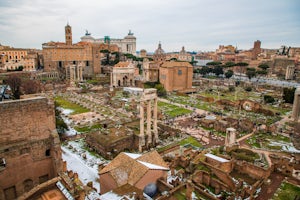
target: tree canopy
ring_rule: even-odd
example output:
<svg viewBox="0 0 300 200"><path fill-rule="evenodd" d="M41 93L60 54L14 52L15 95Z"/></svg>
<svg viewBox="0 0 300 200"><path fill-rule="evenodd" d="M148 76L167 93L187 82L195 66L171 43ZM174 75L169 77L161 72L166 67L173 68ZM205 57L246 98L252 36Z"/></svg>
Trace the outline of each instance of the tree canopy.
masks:
<svg viewBox="0 0 300 200"><path fill-rule="evenodd" d="M261 64L257 67L263 70L266 70L270 67L266 64Z"/></svg>
<svg viewBox="0 0 300 200"><path fill-rule="evenodd" d="M246 74L249 79L250 79L256 76L256 69L254 68L247 68Z"/></svg>
<svg viewBox="0 0 300 200"><path fill-rule="evenodd" d="M294 95L296 88L284 88L283 91L283 99L286 103L290 103L292 104L294 100Z"/></svg>
<svg viewBox="0 0 300 200"><path fill-rule="evenodd" d="M231 70L227 70L229 71L225 72L225 77L229 79L230 78L233 76L234 72Z"/></svg>
<svg viewBox="0 0 300 200"><path fill-rule="evenodd" d="M22 83L21 79L18 75L14 74L10 75L9 76L5 81L5 83L7 83L10 87L12 91L13 95L14 98L16 99L20 99L21 92L20 88Z"/></svg>

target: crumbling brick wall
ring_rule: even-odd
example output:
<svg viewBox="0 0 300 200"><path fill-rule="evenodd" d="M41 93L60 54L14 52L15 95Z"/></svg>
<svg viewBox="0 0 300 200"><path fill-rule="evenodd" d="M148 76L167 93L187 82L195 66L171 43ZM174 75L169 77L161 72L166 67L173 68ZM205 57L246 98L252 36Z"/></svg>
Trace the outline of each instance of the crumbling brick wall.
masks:
<svg viewBox="0 0 300 200"><path fill-rule="evenodd" d="M13 101L0 102L0 120L1 124L0 135L0 158L5 160L5 165L0 166L0 199L13 199L37 185L50 179L57 176L58 172L62 171L62 164L60 144L59 138L55 126L55 122L54 103L49 101L46 98L40 97Z"/></svg>

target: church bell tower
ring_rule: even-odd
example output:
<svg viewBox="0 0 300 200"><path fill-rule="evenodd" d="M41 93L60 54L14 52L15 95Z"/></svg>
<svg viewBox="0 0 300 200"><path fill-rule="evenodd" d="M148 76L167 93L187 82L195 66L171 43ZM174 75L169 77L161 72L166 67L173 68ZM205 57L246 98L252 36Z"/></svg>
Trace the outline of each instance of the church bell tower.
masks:
<svg viewBox="0 0 300 200"><path fill-rule="evenodd" d="M65 27L65 37L66 45L72 45L72 29L70 25L68 23Z"/></svg>

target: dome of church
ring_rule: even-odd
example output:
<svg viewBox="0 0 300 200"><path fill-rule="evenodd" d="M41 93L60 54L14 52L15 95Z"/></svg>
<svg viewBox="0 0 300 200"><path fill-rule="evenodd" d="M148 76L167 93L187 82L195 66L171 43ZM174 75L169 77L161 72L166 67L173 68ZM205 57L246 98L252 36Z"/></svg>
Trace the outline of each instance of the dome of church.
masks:
<svg viewBox="0 0 300 200"><path fill-rule="evenodd" d="M148 195L148 196L152 198L153 197L154 197L157 192L157 188L156 184L152 183L151 183L147 185L146 185L143 191L144 193Z"/></svg>
<svg viewBox="0 0 300 200"><path fill-rule="evenodd" d="M161 43L159 43L159 45L157 49L155 50L155 54L164 54L165 53L163 49L161 47Z"/></svg>

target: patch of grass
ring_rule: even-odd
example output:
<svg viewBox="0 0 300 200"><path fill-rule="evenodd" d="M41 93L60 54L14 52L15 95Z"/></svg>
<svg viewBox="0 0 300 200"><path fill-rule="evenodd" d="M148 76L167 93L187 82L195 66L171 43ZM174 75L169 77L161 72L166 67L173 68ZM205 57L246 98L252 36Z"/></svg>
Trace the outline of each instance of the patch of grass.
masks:
<svg viewBox="0 0 300 200"><path fill-rule="evenodd" d="M267 148L273 150L280 150L283 148L280 146L267 145Z"/></svg>
<svg viewBox="0 0 300 200"><path fill-rule="evenodd" d="M259 133L257 134L256 134L246 140L246 143L253 147L270 149L271 150L282 150L282 146L276 145L270 145L271 142L281 142L288 143L290 142L290 138L282 135L274 135L266 133Z"/></svg>
<svg viewBox="0 0 300 200"><path fill-rule="evenodd" d="M230 152L231 156L235 158L235 159L248 161L249 162L254 162L256 158L257 159L259 159L260 158L258 154L249 150L245 149L237 149L235 150Z"/></svg>
<svg viewBox="0 0 300 200"><path fill-rule="evenodd" d="M183 115L191 113L193 111L184 108L178 107L178 106L163 102L159 101L158 104L158 106L163 113L168 116L172 118Z"/></svg>
<svg viewBox="0 0 300 200"><path fill-rule="evenodd" d="M184 189L179 191L178 191L174 193L174 196L176 200L186 200L186 196L185 191L187 190Z"/></svg>
<svg viewBox="0 0 300 200"><path fill-rule="evenodd" d="M207 171L205 172L210 172L210 169L207 167L203 165L198 165L197 168L198 170Z"/></svg>
<svg viewBox="0 0 300 200"><path fill-rule="evenodd" d="M294 200L296 196L300 197L300 187L294 185L286 182L283 182L280 187L280 190L276 190L278 191L274 194L276 194L279 196L274 195L272 199L275 200Z"/></svg>
<svg viewBox="0 0 300 200"><path fill-rule="evenodd" d="M187 144L191 144L193 146L198 147L202 147L202 144L200 143L194 138L190 136L190 137L187 138L180 141L180 145L183 146Z"/></svg>
<svg viewBox="0 0 300 200"><path fill-rule="evenodd" d="M91 79L92 80L87 80L87 83L95 85L99 84L101 82L99 80Z"/></svg>
<svg viewBox="0 0 300 200"><path fill-rule="evenodd" d="M102 126L101 124L95 124L91 126L78 127L80 126L78 126L74 127L75 130L82 133L85 132L89 132L93 130L97 130L103 127Z"/></svg>
<svg viewBox="0 0 300 200"><path fill-rule="evenodd" d="M170 148L172 148L179 144L178 142L175 142L170 144L157 149L158 152L162 152Z"/></svg>
<svg viewBox="0 0 300 200"><path fill-rule="evenodd" d="M91 111L90 110L81 106L71 102L61 97L56 97L55 100L56 105L65 109L70 109L74 111L70 114L72 115L79 114L87 112Z"/></svg>

